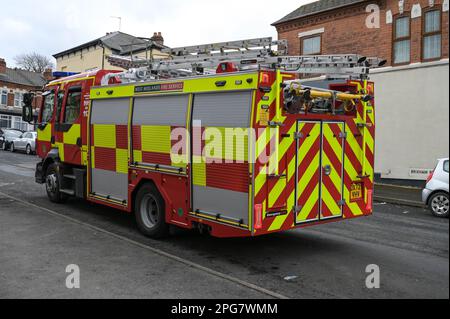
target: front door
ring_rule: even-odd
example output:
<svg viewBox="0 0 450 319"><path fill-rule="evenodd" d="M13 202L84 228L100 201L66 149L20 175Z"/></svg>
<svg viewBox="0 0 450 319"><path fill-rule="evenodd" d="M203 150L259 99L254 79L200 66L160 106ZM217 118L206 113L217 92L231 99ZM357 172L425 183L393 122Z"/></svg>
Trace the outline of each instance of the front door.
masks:
<svg viewBox="0 0 450 319"><path fill-rule="evenodd" d="M343 198L344 176L344 154L345 124L341 122L303 121L299 121L296 137L297 143L297 176L296 195L297 203L294 209L296 216L296 223L299 224L319 221L334 218L339 218L343 216L344 197Z"/></svg>

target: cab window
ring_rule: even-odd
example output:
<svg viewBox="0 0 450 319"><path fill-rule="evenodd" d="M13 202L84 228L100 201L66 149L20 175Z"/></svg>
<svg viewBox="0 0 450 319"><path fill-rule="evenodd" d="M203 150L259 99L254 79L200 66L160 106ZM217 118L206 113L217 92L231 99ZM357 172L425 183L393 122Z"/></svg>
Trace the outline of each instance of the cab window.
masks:
<svg viewBox="0 0 450 319"><path fill-rule="evenodd" d="M81 98L82 94L81 91L81 87L77 87L69 90L67 97L65 109L64 122L64 124L71 124L75 123L78 118L80 114L81 104Z"/></svg>
<svg viewBox="0 0 450 319"><path fill-rule="evenodd" d="M44 100L42 114L42 118L41 122L43 123L47 123L51 121L53 114L54 110L55 98L55 92L53 91L49 91L45 93L44 94Z"/></svg>
<svg viewBox="0 0 450 319"><path fill-rule="evenodd" d="M449 173L449 161L447 161L449 160L445 161L443 167L444 165L444 171L447 173Z"/></svg>

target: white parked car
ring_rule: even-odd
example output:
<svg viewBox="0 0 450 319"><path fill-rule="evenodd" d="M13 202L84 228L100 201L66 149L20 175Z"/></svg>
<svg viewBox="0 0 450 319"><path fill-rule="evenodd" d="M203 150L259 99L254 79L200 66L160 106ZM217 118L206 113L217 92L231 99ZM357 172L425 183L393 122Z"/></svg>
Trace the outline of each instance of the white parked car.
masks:
<svg viewBox="0 0 450 319"><path fill-rule="evenodd" d="M436 168L430 175L427 181L426 187L423 191L423 201L432 211L435 216L440 217L449 217L449 159L440 159Z"/></svg>
<svg viewBox="0 0 450 319"><path fill-rule="evenodd" d="M35 132L25 132L19 137L13 140L10 145L10 150L11 152L20 151L24 151L29 155L33 155L36 151L36 145L37 133Z"/></svg>

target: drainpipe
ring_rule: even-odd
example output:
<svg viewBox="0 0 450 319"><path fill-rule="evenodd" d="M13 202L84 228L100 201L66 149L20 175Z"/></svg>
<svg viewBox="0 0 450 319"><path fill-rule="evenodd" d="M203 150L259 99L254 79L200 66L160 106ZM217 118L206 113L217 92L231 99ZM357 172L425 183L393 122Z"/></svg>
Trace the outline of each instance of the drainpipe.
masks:
<svg viewBox="0 0 450 319"><path fill-rule="evenodd" d="M102 67L101 67L103 71L105 68L105 48L103 44L100 44L100 45L102 48Z"/></svg>

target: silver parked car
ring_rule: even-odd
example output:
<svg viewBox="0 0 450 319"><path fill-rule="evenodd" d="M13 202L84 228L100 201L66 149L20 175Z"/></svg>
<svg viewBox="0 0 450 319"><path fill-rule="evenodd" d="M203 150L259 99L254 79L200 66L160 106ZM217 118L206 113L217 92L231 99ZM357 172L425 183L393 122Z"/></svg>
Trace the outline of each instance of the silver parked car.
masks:
<svg viewBox="0 0 450 319"><path fill-rule="evenodd" d="M23 134L23 132L15 129L1 129L0 136L0 149L6 151L9 149L12 141L19 137Z"/></svg>
<svg viewBox="0 0 450 319"><path fill-rule="evenodd" d="M440 217L449 217L449 159L440 159L436 168L430 175L427 181L426 187L423 191L423 201L432 211L435 216Z"/></svg>
<svg viewBox="0 0 450 319"><path fill-rule="evenodd" d="M31 155L35 153L36 149L36 143L37 133L35 132L25 132L19 137L15 139L11 142L10 147L11 152L20 151L25 151L27 155Z"/></svg>

